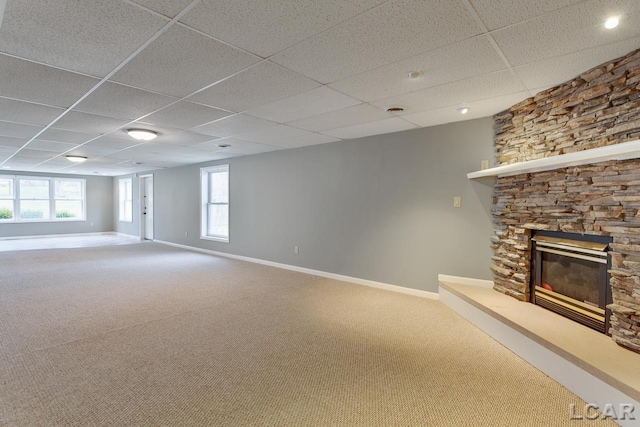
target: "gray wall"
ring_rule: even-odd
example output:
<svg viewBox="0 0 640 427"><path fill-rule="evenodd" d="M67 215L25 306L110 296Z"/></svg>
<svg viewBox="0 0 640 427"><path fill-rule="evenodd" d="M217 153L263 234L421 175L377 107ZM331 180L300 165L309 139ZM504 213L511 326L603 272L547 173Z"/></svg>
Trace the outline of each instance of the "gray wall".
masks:
<svg viewBox="0 0 640 427"><path fill-rule="evenodd" d="M14 171L2 171L0 174L7 175L40 176L53 177L84 178L86 182L86 211L87 217L86 221L45 222L41 223L0 223L0 237L66 234L81 233L104 232L113 231L113 197L112 178L106 177L71 175Z"/></svg>
<svg viewBox="0 0 640 427"><path fill-rule="evenodd" d="M481 159L488 159L493 163L493 119L487 118L447 125L219 161L170 169L154 171L155 201L155 238L161 240L340 274L433 292L437 291L437 273L490 279L490 240L493 230L490 212L493 180L477 182L466 179L466 173L480 169ZM199 170L203 165L230 163L231 208L230 243L220 243L199 239ZM453 196L462 196L462 208L453 208ZM294 245L300 246L299 254L294 254Z"/></svg>

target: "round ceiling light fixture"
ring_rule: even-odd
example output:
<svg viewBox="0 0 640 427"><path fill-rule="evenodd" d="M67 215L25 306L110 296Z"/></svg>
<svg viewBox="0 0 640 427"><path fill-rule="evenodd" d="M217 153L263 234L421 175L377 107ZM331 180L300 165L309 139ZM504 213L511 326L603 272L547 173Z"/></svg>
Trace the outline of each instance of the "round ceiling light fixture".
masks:
<svg viewBox="0 0 640 427"><path fill-rule="evenodd" d="M408 73L408 77L411 79L416 79L423 75L423 71L419 70L415 71L412 71Z"/></svg>
<svg viewBox="0 0 640 427"><path fill-rule="evenodd" d="M135 139L144 141L148 141L153 139L157 137L157 132L152 131L143 129L127 129L127 133L132 137Z"/></svg>
<svg viewBox="0 0 640 427"><path fill-rule="evenodd" d="M394 107L390 107L386 108L386 111L392 113L399 113L404 111L405 110L403 107L395 106Z"/></svg>
<svg viewBox="0 0 640 427"><path fill-rule="evenodd" d="M222 144L218 144L216 145L220 148L227 148L231 147L231 145L229 144L220 143Z"/></svg>
<svg viewBox="0 0 640 427"><path fill-rule="evenodd" d="M605 28L610 29L612 29L618 26L619 22L619 18L617 17L611 17L607 19L605 23Z"/></svg>
<svg viewBox="0 0 640 427"><path fill-rule="evenodd" d="M468 107L462 107L457 110L461 113L459 114L467 114L469 112L470 108Z"/></svg>
<svg viewBox="0 0 640 427"><path fill-rule="evenodd" d="M66 158L70 161L76 163L81 163L87 160L88 158L84 156L74 155L66 155Z"/></svg>

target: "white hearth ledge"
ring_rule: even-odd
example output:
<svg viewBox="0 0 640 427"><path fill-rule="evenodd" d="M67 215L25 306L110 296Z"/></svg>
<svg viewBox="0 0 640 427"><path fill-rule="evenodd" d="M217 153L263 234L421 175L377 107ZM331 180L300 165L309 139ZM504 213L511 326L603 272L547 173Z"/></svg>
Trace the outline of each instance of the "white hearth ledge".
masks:
<svg viewBox="0 0 640 427"><path fill-rule="evenodd" d="M561 155L500 166L469 173L467 175L468 179L473 179L485 177L501 177L517 175L522 173L539 172L552 170L567 167L590 164L613 160L625 160L629 159L640 158L640 140L632 141L565 154Z"/></svg>

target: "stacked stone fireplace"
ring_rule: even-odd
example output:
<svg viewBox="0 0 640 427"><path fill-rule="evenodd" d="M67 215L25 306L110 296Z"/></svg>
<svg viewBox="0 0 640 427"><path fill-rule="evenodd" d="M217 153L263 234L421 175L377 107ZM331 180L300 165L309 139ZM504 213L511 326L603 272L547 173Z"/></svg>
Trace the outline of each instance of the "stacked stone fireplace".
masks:
<svg viewBox="0 0 640 427"><path fill-rule="evenodd" d="M524 301L531 300L532 232L539 230L611 237L610 252L611 261L610 280L612 303L607 306L611 313L609 332L615 342L640 353L640 159L620 161L611 161L498 178L494 188L493 213L496 231L492 239L494 284L496 290ZM503 165L563 154L640 139L640 50L588 71L575 79L544 91L495 116L496 130L496 158L499 165Z"/></svg>

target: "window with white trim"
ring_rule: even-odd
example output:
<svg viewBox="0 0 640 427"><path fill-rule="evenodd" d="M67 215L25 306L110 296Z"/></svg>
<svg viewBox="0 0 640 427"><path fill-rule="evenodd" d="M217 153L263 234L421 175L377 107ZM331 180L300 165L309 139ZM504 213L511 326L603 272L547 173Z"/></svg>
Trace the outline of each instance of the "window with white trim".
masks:
<svg viewBox="0 0 640 427"><path fill-rule="evenodd" d="M0 175L0 222L37 222L60 221L86 221L85 188L85 179Z"/></svg>
<svg viewBox="0 0 640 427"><path fill-rule="evenodd" d="M225 242L229 242L229 165L226 164L209 167L201 168L201 238Z"/></svg>
<svg viewBox="0 0 640 427"><path fill-rule="evenodd" d="M132 178L120 178L119 181L119 222L132 222L133 214L132 182Z"/></svg>

